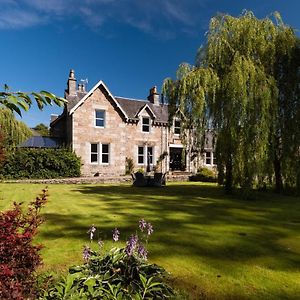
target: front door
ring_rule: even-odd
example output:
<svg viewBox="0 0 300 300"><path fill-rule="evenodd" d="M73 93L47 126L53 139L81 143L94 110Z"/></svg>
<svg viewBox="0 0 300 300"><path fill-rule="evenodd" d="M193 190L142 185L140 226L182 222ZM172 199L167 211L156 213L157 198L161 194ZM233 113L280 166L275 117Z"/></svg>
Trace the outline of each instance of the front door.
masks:
<svg viewBox="0 0 300 300"><path fill-rule="evenodd" d="M183 148L171 147L170 148L170 162L169 167L171 171L184 171L185 169L185 164L183 161Z"/></svg>

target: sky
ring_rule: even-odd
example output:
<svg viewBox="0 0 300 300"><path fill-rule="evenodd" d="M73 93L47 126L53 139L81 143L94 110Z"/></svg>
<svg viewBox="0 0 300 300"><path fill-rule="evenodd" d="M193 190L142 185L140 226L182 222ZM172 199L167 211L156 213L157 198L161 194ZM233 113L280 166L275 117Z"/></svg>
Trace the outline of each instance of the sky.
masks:
<svg viewBox="0 0 300 300"><path fill-rule="evenodd" d="M180 63L185 62L193 64L197 49L206 42L205 34L208 29L210 18L219 13L226 13L238 17L244 9L252 10L257 18L263 18L275 11L280 12L284 22L296 30L300 29L300 1L291 0L153 0L0 0L0 34L1 38L0 57L0 84L1 88L6 84L14 91L35 91L46 90L63 97L70 69L74 69L77 81L88 79L87 89L91 89L99 80L103 80L113 95L141 99L146 99L152 86L156 85L160 91L163 80L168 77L175 77L176 71ZM35 107L23 113L22 120L30 127L42 123L49 125L51 114L61 114L62 108L50 106L41 111Z"/></svg>

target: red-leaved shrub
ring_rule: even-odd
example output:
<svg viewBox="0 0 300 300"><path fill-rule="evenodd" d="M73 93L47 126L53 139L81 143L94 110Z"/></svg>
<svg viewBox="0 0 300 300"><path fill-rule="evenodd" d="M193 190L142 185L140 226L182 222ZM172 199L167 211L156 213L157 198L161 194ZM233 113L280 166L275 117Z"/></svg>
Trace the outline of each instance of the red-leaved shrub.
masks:
<svg viewBox="0 0 300 300"><path fill-rule="evenodd" d="M41 195L29 204L27 210L23 212L21 209L22 203L14 203L14 207L10 210L5 211L0 213L0 299L15 299L19 300L26 299L35 299L34 290L36 279L35 269L41 264L41 258L39 254L42 245L32 245L33 237L36 235L38 226L44 221L40 214L40 210L45 204L47 200L47 189L44 189Z"/></svg>

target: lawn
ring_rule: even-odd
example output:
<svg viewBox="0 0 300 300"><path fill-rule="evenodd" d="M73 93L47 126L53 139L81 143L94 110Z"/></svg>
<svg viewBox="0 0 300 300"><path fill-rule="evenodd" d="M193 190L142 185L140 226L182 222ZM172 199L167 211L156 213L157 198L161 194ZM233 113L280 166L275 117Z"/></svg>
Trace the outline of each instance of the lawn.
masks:
<svg viewBox="0 0 300 300"><path fill-rule="evenodd" d="M120 230L123 241L135 230L139 219L144 218L153 224L155 231L149 243L149 260L165 267L172 274L172 284L190 299L300 299L300 198L274 195L270 193L255 193L252 200L243 200L236 196L226 196L220 188L212 184L186 183L170 183L164 188L135 188L128 185L49 185L49 201L43 213L47 221L41 227L38 239L45 246L42 253L44 260L43 270L54 270L62 273L69 266L81 262L82 247L88 240L87 230L93 223L97 228L97 237L104 239L107 248L111 246L111 230L117 226ZM32 200L45 185L34 184L0 184L0 210L9 208L13 200L20 201Z"/></svg>

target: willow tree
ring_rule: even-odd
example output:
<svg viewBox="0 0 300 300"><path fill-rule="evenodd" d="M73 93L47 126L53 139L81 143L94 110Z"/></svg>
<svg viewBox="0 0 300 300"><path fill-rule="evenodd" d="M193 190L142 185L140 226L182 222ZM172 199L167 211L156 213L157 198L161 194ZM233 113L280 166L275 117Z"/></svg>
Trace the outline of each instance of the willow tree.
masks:
<svg viewBox="0 0 300 300"><path fill-rule="evenodd" d="M211 19L207 39L206 45L199 50L195 66L174 81L166 80L164 86L164 90L171 107L175 105L181 108L184 114L188 113L192 124L201 124L202 137L208 122L216 136L216 151L219 174L225 173L225 186L227 191L231 191L233 184L248 189L254 186L254 182L263 181L268 174L270 179L275 171L276 183L280 189L282 172L281 167L285 141L284 130L287 116L280 116L289 96L293 94L295 103L299 103L295 89L297 80L297 65L290 71L287 66L295 62L294 54L297 48L297 39L292 29L282 23L279 13L272 14L272 18L257 19L252 12L246 11L238 18L227 15L219 15ZM191 109L196 98L198 107L202 108L194 113ZM294 81L290 84L286 83L288 71L293 73L289 75ZM199 137L200 131L195 130L196 140L202 140ZM290 120L293 125L289 126L295 131L294 121ZM296 149L288 147L291 154ZM277 161L281 168L275 169ZM195 91L195 84L201 85ZM276 155L280 148L280 156Z"/></svg>
<svg viewBox="0 0 300 300"><path fill-rule="evenodd" d="M0 109L0 131L2 142L2 147L5 149L10 149L15 147L22 142L32 135L32 132L28 126L23 122L16 119L14 115L10 110L6 109Z"/></svg>

